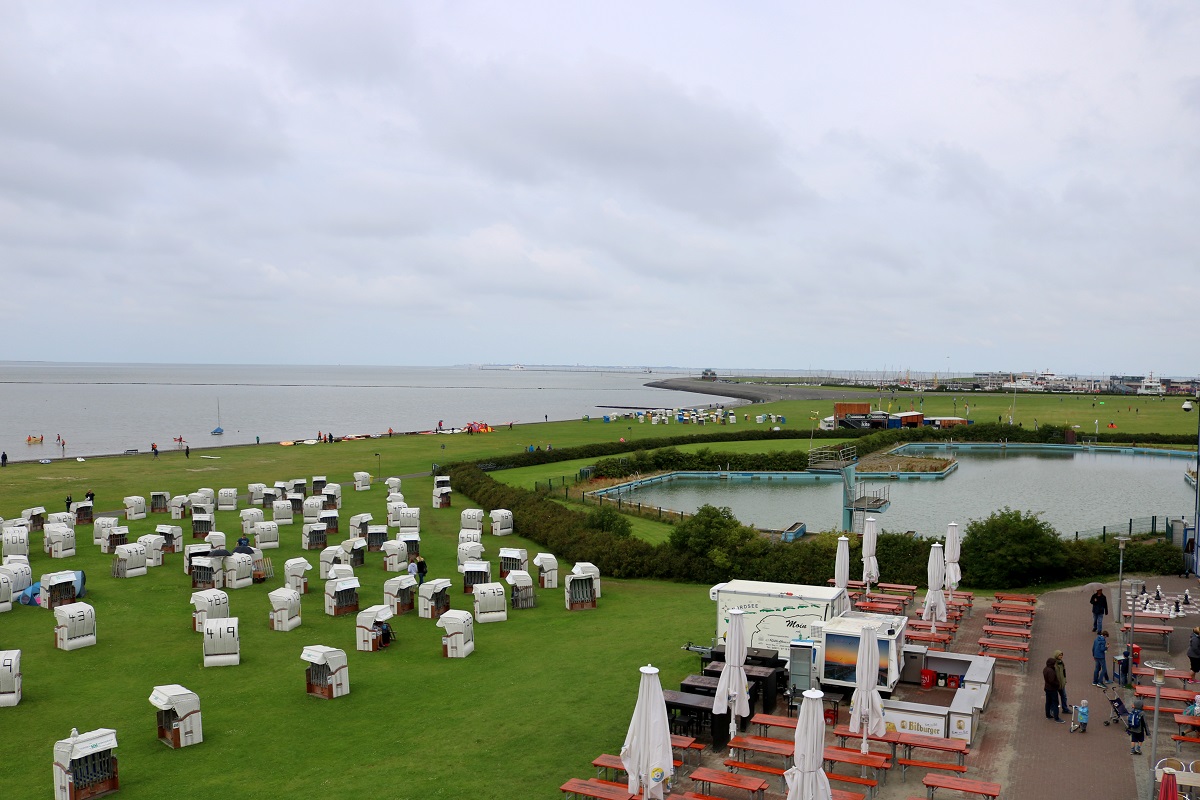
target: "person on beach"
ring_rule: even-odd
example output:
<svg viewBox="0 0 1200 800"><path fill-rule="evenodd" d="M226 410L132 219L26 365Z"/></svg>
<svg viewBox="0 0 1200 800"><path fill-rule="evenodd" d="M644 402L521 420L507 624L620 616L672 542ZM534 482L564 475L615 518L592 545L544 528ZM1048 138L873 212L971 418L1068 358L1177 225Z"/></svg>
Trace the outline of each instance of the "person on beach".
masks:
<svg viewBox="0 0 1200 800"><path fill-rule="evenodd" d="M69 513L71 509L72 501L72 497L69 493L65 499L65 510Z"/></svg>
<svg viewBox="0 0 1200 800"><path fill-rule="evenodd" d="M186 459L190 459L190 446L185 446L185 457Z"/></svg>
<svg viewBox="0 0 1200 800"><path fill-rule="evenodd" d="M90 490L85 494L86 500L94 505L94 501L95 495L94 491Z"/></svg>
<svg viewBox="0 0 1200 800"><path fill-rule="evenodd" d="M410 558L407 567L407 572L410 577L418 578L419 568L415 556Z"/></svg>
<svg viewBox="0 0 1200 800"><path fill-rule="evenodd" d="M1093 618L1092 632L1097 633L1103 630L1103 617L1108 614L1108 603L1102 588L1097 588L1090 600L1092 610Z"/></svg>
<svg viewBox="0 0 1200 800"><path fill-rule="evenodd" d="M6 467L8 462L7 451L2 451L4 452L0 452L0 467Z"/></svg>
<svg viewBox="0 0 1200 800"><path fill-rule="evenodd" d="M153 456L154 459L158 459L159 455L157 445L156 443L152 443L151 447Z"/></svg>
<svg viewBox="0 0 1200 800"><path fill-rule="evenodd" d="M1106 630L1102 630L1097 636L1092 645L1092 653L1095 663L1093 678L1093 686L1102 687L1109 682L1109 677L1106 664L1107 656L1107 640L1109 635Z"/></svg>
<svg viewBox="0 0 1200 800"><path fill-rule="evenodd" d="M1059 692L1060 688L1057 677L1056 666L1056 660L1053 656L1046 660L1046 665L1043 670L1043 674L1045 698L1045 715L1047 719L1052 719L1056 722L1060 723L1064 722L1059 715Z"/></svg>
<svg viewBox="0 0 1200 800"><path fill-rule="evenodd" d="M418 582L419 585L423 584L427 574L427 564L425 560L422 556L418 555L416 558L416 562Z"/></svg>
<svg viewBox="0 0 1200 800"><path fill-rule="evenodd" d="M1187 654L1190 664L1190 668L1193 674L1191 681L1193 683L1197 681L1196 673L1200 672L1200 626L1193 628L1190 639Z"/></svg>

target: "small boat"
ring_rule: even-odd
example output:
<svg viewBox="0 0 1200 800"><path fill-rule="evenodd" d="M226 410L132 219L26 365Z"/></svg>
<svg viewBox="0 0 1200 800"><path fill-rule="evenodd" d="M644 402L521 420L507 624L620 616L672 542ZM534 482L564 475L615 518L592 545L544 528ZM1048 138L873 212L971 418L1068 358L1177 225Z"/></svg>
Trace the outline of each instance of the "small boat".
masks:
<svg viewBox="0 0 1200 800"><path fill-rule="evenodd" d="M219 400L218 398L217 407L217 420L218 424L216 428L211 431L211 435L223 435L224 431L220 424L220 409Z"/></svg>

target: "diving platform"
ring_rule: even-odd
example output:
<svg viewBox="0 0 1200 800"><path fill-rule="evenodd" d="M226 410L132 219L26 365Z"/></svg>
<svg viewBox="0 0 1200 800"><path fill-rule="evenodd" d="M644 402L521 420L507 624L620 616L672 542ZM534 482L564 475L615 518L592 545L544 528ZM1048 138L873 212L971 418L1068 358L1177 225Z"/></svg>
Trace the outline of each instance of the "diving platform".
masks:
<svg viewBox="0 0 1200 800"><path fill-rule="evenodd" d="M851 445L845 446L828 446L811 449L808 458L808 471L814 471L839 472L857 462L856 446Z"/></svg>

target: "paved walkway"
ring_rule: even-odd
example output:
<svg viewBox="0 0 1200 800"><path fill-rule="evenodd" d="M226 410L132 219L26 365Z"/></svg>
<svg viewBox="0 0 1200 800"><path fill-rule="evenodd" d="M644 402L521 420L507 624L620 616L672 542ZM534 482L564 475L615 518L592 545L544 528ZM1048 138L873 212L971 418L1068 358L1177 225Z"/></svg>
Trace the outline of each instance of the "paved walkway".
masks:
<svg viewBox="0 0 1200 800"><path fill-rule="evenodd" d="M1092 592L1082 587L1044 594L1039 598L1027 672L1007 664L998 664L993 697L982 718L981 734L967 759L968 777L1002 784L1002 798L1062 798L1066 800L1134 800L1146 798L1152 754L1149 733L1140 757L1129 754L1129 737L1117 723L1106 726L1112 708L1101 689L1091 685L1093 667L1090 598ZM1148 581L1150 596L1160 585L1165 598L1181 595L1184 589L1191 589L1196 604L1182 618L1165 622L1176 629L1170 639L1170 655L1161 647L1161 637L1139 636L1143 660L1163 659L1180 669L1188 669L1186 650L1191 628L1200 625L1200 587L1195 579L1164 577ZM1087 732L1070 732L1071 723L1057 724L1045 718L1041 670L1056 649L1063 649L1068 678L1067 691L1070 704L1087 698L1091 714ZM921 770L912 770L904 783L896 773L875 793L876 800L900 800L924 796ZM964 619L951 650L977 653L976 643L991 602L978 597L974 616ZM1162 715L1159 726L1158 758L1176 755L1170 736L1178 729L1170 715ZM1112 616L1105 619L1110 633L1110 656L1121 647L1118 626ZM785 797L779 780L772 778L767 800ZM1200 746L1184 746L1183 761L1200 759ZM719 768L725 755L718 756L707 750L704 765ZM1116 610L1116 583L1106 585L1111 607ZM715 796L744 797L745 792L724 793L714 786ZM1132 707L1131 691L1121 693L1127 707ZM692 788L685 772L681 788ZM1167 686L1182 687L1182 682L1169 679ZM938 792L949 799L960 797L954 793ZM849 785L834 783L834 788L851 789ZM847 721L844 706L841 721ZM918 691L908 686L906 693Z"/></svg>

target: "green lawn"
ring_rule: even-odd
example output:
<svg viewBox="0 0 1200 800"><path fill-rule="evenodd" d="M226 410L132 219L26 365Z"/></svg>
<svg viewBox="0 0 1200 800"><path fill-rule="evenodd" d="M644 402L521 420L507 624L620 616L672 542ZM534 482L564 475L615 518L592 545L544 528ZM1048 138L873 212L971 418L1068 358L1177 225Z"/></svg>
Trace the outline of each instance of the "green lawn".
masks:
<svg viewBox="0 0 1200 800"><path fill-rule="evenodd" d="M440 658L440 628L412 614L392 621L399 641L383 653L356 653L353 617L325 617L315 570L301 628L285 634L269 631L267 592L283 580L230 592L233 613L241 620L242 665L202 669L200 635L191 631L191 589L177 554L145 577L118 581L108 576L110 560L91 544L91 526L79 526L79 556L57 562L42 554L39 534L30 547L34 577L61 569L85 569L98 621L99 645L70 653L53 649L53 613L29 606L0 615L0 649L23 650L24 698L18 707L0 709L9 740L0 768L6 798L50 795L52 745L75 728L113 727L118 731L123 798L162 798L213 791L228 797L272 797L294 792L328 797L554 798L566 777L589 775L592 757L619 749L636 696L639 664L654 663L668 688L696 669L696 657L679 649L687 641L708 642L715 624L707 586L605 579L597 611L565 612L562 590L539 590L539 608L511 613L508 622L476 626L477 651L464 661ZM411 436L307 447L252 446L163 455L14 464L0 471L0 515L13 518L29 506L63 509L63 497L95 490L98 511L117 510L124 494L183 493L205 486L217 489L322 474L344 486L343 520L366 510L383 519L385 491L354 492L350 474L359 469L383 476L422 474L403 483L410 504L422 507L422 548L433 576L454 578L453 607L471 608L454 567L460 511L472 502L456 494L453 509L429 509L431 464L496 455L521 448L708 432L710 428L571 421L502 429L484 436ZM205 742L172 752L155 740L155 709L146 701L154 684L178 683L200 693ZM345 648L350 656L351 695L327 702L306 696L300 650L310 643ZM1179 411L1177 401L1131 400L1121 406L1120 429L1188 433L1196 419ZM1018 420L1056 422L1095 418L1091 397L1018 397ZM807 430L810 410L831 414L832 405L807 402L754 407L786 415L786 427ZM363 605L382 602L381 557L373 553L359 571ZM282 530L283 547L270 553L281 576L283 561L299 554L299 524ZM972 396L972 418L988 418L1012 400L994 396ZM496 565L499 545L539 548L517 537L485 538L486 556ZM635 534L654 542L667 536L668 526L634 519ZM807 440L729 445L729 449L807 447ZM131 539L154 530L165 514L130 523ZM240 526L235 512L218 512L218 527L234 538ZM926 413L950 413L951 398L929 396ZM575 474L574 463L543 468L545 477ZM528 486L533 473L497 474ZM1107 417L1118 401L1105 398Z"/></svg>
<svg viewBox="0 0 1200 800"><path fill-rule="evenodd" d="M35 577L61 569L84 569L88 576L88 602L96 608L99 644L70 653L53 649L53 612L23 605L0 617L0 649L22 649L24 701L0 714L12 736L0 769L6 797L49 795L53 743L77 729L117 729L123 798L160 798L211 791L233 798L319 793L328 797L556 797L565 778L590 774L592 757L619 750L636 697L639 665L656 664L668 689L696 668L696 656L679 649L687 640L709 641L715 615L705 587L604 579L597 611L566 612L562 590L539 590L539 608L511 613L507 622L476 626L477 651L465 660L442 659L439 627L414 613L392 620L399 642L382 653L356 653L353 616L332 619L323 613L322 584L313 571L300 628L286 634L269 631L267 592L281 584L284 560L304 554L315 567L318 554L299 551L300 524L281 528L282 549L270 551L279 579L230 593L233 614L240 618L241 665L203 669L201 635L191 631L191 591L179 554L141 578L119 580L109 577L110 559L91 543L91 526L79 526L77 557L56 561L41 553L41 535L34 535L30 559ZM100 510L115 510L125 494L219 488L322 474L344 486L343 520L364 510L384 519L384 488L353 492L351 474L355 469L374 470L377 451L386 475L425 469L444 438L456 450L512 447L514 436L409 437L313 447L260 446L209 451L217 460L166 452L156 463L147 456L10 466L0 474L0 513L9 518L36 504L57 512L67 491L78 497L92 487ZM471 502L455 495L453 509L429 509L432 479L405 478L403 489L410 504L422 506L422 549L433 577L453 578L452 607L472 609L454 566L460 513ZM205 742L174 752L155 740L155 710L147 700L154 684L181 683L201 697ZM330 702L306 696L300 650L311 643L345 648L350 658L351 695ZM382 558L372 553L360 569L362 606L382 602ZM497 570L499 546L538 547L517 537L486 537L485 555ZM217 512L217 527L235 539L240 524L235 512ZM150 532L167 514L129 523L131 540Z"/></svg>

